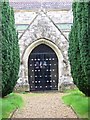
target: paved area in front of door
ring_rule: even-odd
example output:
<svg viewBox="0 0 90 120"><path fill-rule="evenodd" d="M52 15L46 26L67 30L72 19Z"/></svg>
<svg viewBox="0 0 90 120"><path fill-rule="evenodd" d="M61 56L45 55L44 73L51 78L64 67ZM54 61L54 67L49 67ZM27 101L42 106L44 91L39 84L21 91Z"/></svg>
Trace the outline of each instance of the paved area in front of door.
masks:
<svg viewBox="0 0 90 120"><path fill-rule="evenodd" d="M23 108L18 110L14 113L13 118L77 118L77 117L73 110L69 107L64 104L62 100L62 96L64 95L63 93L55 92L44 92L40 93L35 93L21 94L22 97L24 101L24 105Z"/></svg>

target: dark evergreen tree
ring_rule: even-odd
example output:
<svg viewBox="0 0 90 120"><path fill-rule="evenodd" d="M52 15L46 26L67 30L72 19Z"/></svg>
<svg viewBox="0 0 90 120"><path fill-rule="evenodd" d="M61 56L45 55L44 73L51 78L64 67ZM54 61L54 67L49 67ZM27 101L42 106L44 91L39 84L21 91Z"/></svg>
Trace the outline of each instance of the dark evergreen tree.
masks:
<svg viewBox="0 0 90 120"><path fill-rule="evenodd" d="M3 97L12 92L18 78L19 64L19 49L18 40L18 36L16 32L14 18L14 12L12 8L10 7L8 2L3 2L2 11L2 38L3 36L2 41L2 97Z"/></svg>
<svg viewBox="0 0 90 120"><path fill-rule="evenodd" d="M0 96L2 96L2 58L1 60L2 56L2 42L0 42ZM2 29L1 24L1 19L2 17L1 12L2 4L2 0L0 2L0 41L2 41L2 34L1 29L2 31L1 27Z"/></svg>
<svg viewBox="0 0 90 120"><path fill-rule="evenodd" d="M89 26L90 26L89 22L90 18L88 17L90 17L89 12L90 7L88 2L84 3L86 2L77 2L73 3L73 14L74 18L73 20L73 24L69 37L69 51L68 49L70 63L71 65L71 71L74 82L81 91L88 96L90 96L90 79L89 81L90 77L90 46L89 48L90 44L89 31Z"/></svg>

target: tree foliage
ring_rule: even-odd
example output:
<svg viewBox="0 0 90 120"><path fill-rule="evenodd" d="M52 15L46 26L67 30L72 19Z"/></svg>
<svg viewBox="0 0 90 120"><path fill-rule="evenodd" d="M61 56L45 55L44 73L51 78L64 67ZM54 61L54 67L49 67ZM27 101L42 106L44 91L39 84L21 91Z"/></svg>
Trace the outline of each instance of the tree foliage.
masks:
<svg viewBox="0 0 90 120"><path fill-rule="evenodd" d="M19 52L18 37L15 27L14 13L13 9L9 6L9 2L3 2L2 9L2 97L3 97L12 92L18 78L19 64L20 60L19 59Z"/></svg>
<svg viewBox="0 0 90 120"><path fill-rule="evenodd" d="M73 24L69 37L69 49L68 51L69 55L69 59L71 67L71 71L73 79L74 82L77 86L85 95L90 96L90 3L88 2L74 2L72 7L73 11Z"/></svg>

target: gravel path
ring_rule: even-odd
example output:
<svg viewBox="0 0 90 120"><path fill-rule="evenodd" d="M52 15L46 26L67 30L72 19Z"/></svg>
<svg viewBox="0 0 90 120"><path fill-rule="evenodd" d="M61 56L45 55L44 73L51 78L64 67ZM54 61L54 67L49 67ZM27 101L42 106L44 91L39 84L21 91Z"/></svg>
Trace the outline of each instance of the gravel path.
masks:
<svg viewBox="0 0 90 120"><path fill-rule="evenodd" d="M77 117L71 108L65 105L62 100L62 96L65 95L65 94L57 92L44 92L40 93L35 93L21 94L22 98L23 96L24 101L24 105L21 109L17 110L13 116L13 118L77 118Z"/></svg>

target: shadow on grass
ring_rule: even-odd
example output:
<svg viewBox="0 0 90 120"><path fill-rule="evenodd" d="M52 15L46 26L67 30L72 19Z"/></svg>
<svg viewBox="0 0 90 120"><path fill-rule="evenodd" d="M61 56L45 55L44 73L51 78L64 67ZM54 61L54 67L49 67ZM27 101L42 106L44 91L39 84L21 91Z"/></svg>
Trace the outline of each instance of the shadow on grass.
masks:
<svg viewBox="0 0 90 120"><path fill-rule="evenodd" d="M89 116L90 112L90 111L89 107L90 109L90 103L89 105L90 101L90 97L87 97L81 92L77 89L73 90L66 91L66 93L69 93L61 98L63 99L63 100L65 104L71 107L72 107L72 108L75 112L79 118L88 118L90 120Z"/></svg>
<svg viewBox="0 0 90 120"><path fill-rule="evenodd" d="M23 101L21 97L21 96L18 95L14 93L12 93L7 96L3 98L0 98L0 109L1 107L0 114L0 119L4 118L8 118L10 116L10 112L11 113L17 108L18 108L22 107L23 103Z"/></svg>

